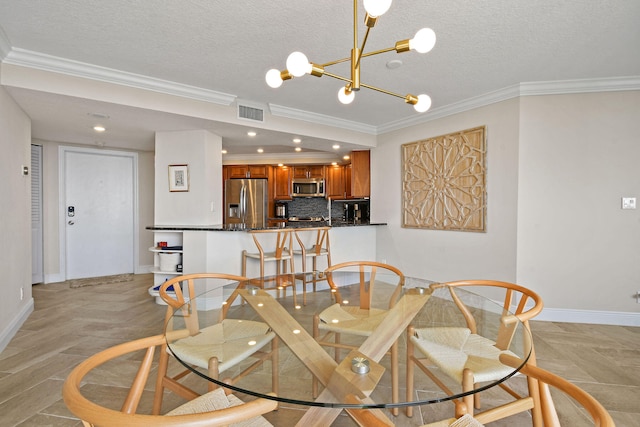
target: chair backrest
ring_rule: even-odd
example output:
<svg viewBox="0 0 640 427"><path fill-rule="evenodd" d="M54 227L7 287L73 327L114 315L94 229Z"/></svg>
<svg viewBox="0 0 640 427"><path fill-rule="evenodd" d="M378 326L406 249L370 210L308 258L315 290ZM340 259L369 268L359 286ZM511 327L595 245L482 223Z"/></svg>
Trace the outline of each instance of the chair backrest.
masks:
<svg viewBox="0 0 640 427"><path fill-rule="evenodd" d="M276 259L282 259L283 255L287 255L292 257L292 231L289 229L280 229L276 230L268 229L263 230L254 230L248 231L252 236L260 254L263 256L265 251L259 239L259 236L267 234L275 234L276 238L275 247L273 251Z"/></svg>
<svg viewBox="0 0 640 427"><path fill-rule="evenodd" d="M64 383L62 392L64 401L70 411L80 418L86 426L97 425L102 427L171 426L192 427L205 425L210 426L222 426L252 418L276 408L277 402L260 399L241 405L220 410L196 414L169 416L136 414L137 409L150 373L154 365L153 361L156 349L161 347L165 342L165 335L151 336L111 347L88 358L73 369ZM120 410L108 408L86 398L82 393L80 387L86 375L96 368L104 365L122 356L129 362L133 360L130 353L141 350L146 351ZM175 332L168 338L175 339L183 338L188 335L185 330Z"/></svg>
<svg viewBox="0 0 640 427"><path fill-rule="evenodd" d="M521 367L520 373L538 381L539 385L541 406L542 415L545 427L560 427L560 422L549 390L549 386L554 387L568 395L576 401L591 415L595 426L602 427L614 427L615 423L608 412L595 398L585 391L574 384L555 374L529 363L525 363L519 358L503 353L500 357L500 361L505 364L514 367Z"/></svg>
<svg viewBox="0 0 640 427"><path fill-rule="evenodd" d="M504 297L501 303L503 312L496 340L496 347L502 350L509 348L517 326L521 321L528 330L529 327L528 321L540 313L543 307L543 302L540 296L532 290L513 283L491 280L467 280L444 283L433 284L430 288L448 287L453 299L465 318L468 327L472 333L477 333L477 329L475 320L469 308L464 304L456 293L456 288L467 287L474 288L485 287L497 289L502 289L504 292ZM525 343L526 346L531 343Z"/></svg>
<svg viewBox="0 0 640 427"><path fill-rule="evenodd" d="M299 229L294 230L294 234L304 256L310 250L316 255L320 255L322 250L330 251L329 234L330 227L315 227L311 228ZM315 240L310 247L302 236L302 235L308 233L315 233Z"/></svg>
<svg viewBox="0 0 640 427"><path fill-rule="evenodd" d="M382 273L390 274L397 279L396 287L389 299L389 308L393 307L397 301L405 281L404 274L396 267L386 264L373 261L351 261L334 265L326 269L325 272L329 284L336 297L338 303L342 303L338 285L332 273L340 271L353 271L358 273L359 281L360 309L371 309L374 292L376 275L379 271Z"/></svg>
<svg viewBox="0 0 640 427"><path fill-rule="evenodd" d="M242 276L220 273L194 273L174 277L163 283L159 289L159 294L163 301L168 305L165 320L165 325L177 309L181 309L185 324L191 335L196 335L199 331L199 327L197 311L196 290L196 283L200 281L208 286L208 290L214 285L223 286L230 283L238 282L238 287L230 296L222 307L219 321L225 318L228 309L238 295L237 289L241 288L247 284L249 279ZM188 301L185 296L185 283L189 298Z"/></svg>

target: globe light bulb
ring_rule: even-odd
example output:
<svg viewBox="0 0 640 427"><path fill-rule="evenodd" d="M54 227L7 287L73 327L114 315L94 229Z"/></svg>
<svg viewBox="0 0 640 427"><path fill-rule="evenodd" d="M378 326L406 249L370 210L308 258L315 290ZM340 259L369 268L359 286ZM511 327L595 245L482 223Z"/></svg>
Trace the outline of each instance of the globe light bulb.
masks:
<svg viewBox="0 0 640 427"><path fill-rule="evenodd" d="M363 2L365 10L372 17L378 17L382 15L388 11L391 5L392 0L364 0Z"/></svg>
<svg viewBox="0 0 640 427"><path fill-rule="evenodd" d="M290 54L287 59L286 62L287 69L292 76L296 77L300 77L307 73L310 73L312 67L307 58L306 55L301 52L297 51Z"/></svg>
<svg viewBox="0 0 640 427"><path fill-rule="evenodd" d="M346 105L351 103L354 99L355 98L355 94L353 91L349 90L345 87L341 87L338 92L338 98L341 103Z"/></svg>
<svg viewBox="0 0 640 427"><path fill-rule="evenodd" d="M409 48L416 51L420 53L426 53L433 49L435 45L436 41L436 34L432 29L428 28L423 28L416 33L414 37L409 42Z"/></svg>
<svg viewBox="0 0 640 427"><path fill-rule="evenodd" d="M426 112L430 108L432 103L431 98L427 95L425 94L417 95L418 101L415 105L414 103L414 108L417 112L421 113Z"/></svg>
<svg viewBox="0 0 640 427"><path fill-rule="evenodd" d="M282 85L283 81L281 77L280 71L276 69L270 69L266 74L265 79L267 84L272 88L278 88Z"/></svg>

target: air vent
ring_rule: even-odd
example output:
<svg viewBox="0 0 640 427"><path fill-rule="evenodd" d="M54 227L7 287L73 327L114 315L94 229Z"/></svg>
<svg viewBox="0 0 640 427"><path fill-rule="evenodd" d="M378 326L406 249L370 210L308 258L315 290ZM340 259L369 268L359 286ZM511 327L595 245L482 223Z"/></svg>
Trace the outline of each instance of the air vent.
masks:
<svg viewBox="0 0 640 427"><path fill-rule="evenodd" d="M259 108L250 107L245 105L238 105L238 118L244 119L261 122L264 122L264 110Z"/></svg>

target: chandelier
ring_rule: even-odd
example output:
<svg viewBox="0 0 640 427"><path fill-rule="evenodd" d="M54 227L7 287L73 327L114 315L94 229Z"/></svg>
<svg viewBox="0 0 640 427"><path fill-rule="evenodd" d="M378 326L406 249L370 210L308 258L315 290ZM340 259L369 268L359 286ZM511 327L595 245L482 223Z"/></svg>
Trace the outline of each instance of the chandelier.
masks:
<svg viewBox="0 0 640 427"><path fill-rule="evenodd" d="M355 97L355 93L362 87L404 99L406 103L413 105L414 109L421 113L427 111L431 105L431 99L426 93L417 96L410 94L402 95L360 82L360 64L362 58L392 51L402 53L411 50L421 53L429 52L434 46L436 41L436 36L433 30L429 28L424 28L418 31L413 38L399 41L392 47L364 53L364 49L370 31L375 25L379 17L387 12L393 0L364 0L366 33L359 48L358 43L357 0L353 0L353 46L350 57L345 58L321 64L311 63L303 52L293 52L287 57L285 70L271 69L266 74L266 83L273 88L280 87L284 81L309 74L318 77L325 75L346 82L345 86L340 88L338 92L338 100L344 104L350 104ZM350 61L351 74L349 79L326 71L325 67Z"/></svg>

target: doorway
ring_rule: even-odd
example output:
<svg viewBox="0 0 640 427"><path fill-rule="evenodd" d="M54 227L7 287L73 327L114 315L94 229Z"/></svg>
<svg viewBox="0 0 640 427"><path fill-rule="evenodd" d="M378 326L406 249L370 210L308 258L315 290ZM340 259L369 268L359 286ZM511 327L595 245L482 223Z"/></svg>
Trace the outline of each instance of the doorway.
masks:
<svg viewBox="0 0 640 427"><path fill-rule="evenodd" d="M137 244L137 153L67 147L60 147L61 195L61 250L61 268L66 280L81 278L133 273L136 260Z"/></svg>
<svg viewBox="0 0 640 427"><path fill-rule="evenodd" d="M44 283L44 276L43 215L42 171L42 158L43 146L31 144L31 212L32 234L32 284Z"/></svg>

